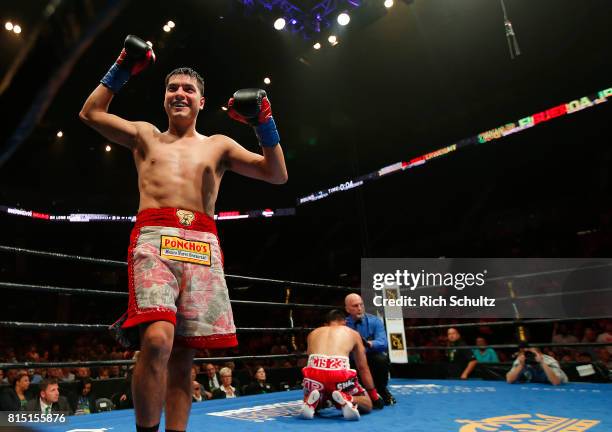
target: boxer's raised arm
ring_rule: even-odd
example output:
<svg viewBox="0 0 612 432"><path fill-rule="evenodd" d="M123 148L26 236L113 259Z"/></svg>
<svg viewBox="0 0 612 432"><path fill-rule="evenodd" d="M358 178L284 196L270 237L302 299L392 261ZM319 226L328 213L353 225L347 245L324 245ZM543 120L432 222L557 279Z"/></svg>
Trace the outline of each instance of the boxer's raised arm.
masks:
<svg viewBox="0 0 612 432"><path fill-rule="evenodd" d="M235 92L233 96L228 103L228 115L233 119L242 123L252 126L262 148L263 156L256 153L248 152L237 144L230 147L228 154L230 169L243 175L259 179L276 184L282 184L287 182L288 176L283 153L279 143L280 139L272 113L271 106L265 91L260 89L243 89Z"/></svg>
<svg viewBox="0 0 612 432"><path fill-rule="evenodd" d="M235 141L228 137L224 137L226 148L225 158L228 169L244 176L268 182L274 184L284 184L287 180L287 172L281 147L278 145L272 148L263 148L263 155L249 151Z"/></svg>
<svg viewBox="0 0 612 432"><path fill-rule="evenodd" d="M131 122L109 113L108 108L114 96L128 80L131 76L139 73L155 60L155 56L151 48L140 38L130 35L125 40L124 47L117 60L102 79L100 84L89 96L79 114L80 119L111 141L132 148L136 145L138 135L143 128L153 127L145 122Z"/></svg>
<svg viewBox="0 0 612 432"><path fill-rule="evenodd" d="M128 121L113 114L108 113L108 108L114 94L107 88L100 84L89 96L79 114L80 119L85 123L94 129L106 138L111 141L129 148L133 148L136 145L139 128L137 122Z"/></svg>

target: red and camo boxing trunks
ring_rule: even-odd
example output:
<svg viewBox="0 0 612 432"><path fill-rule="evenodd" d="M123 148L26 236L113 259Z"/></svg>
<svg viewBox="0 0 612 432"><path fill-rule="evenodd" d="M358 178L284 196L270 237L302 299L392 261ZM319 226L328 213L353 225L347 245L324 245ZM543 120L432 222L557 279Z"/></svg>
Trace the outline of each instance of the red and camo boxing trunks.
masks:
<svg viewBox="0 0 612 432"><path fill-rule="evenodd" d="M311 354L308 359L307 367L302 368L304 393L307 395L314 390L319 390L322 396L322 400L328 399L331 400L331 392L338 390L352 396L360 396L366 394L365 390L360 384L357 377L357 373L354 369L350 369L350 363L348 357L344 356L330 356L318 354ZM319 403L319 407L323 404Z"/></svg>
<svg viewBox="0 0 612 432"><path fill-rule="evenodd" d="M214 219L203 213L173 208L145 209L138 213L131 235L128 253L128 275L129 295L128 310L111 328L119 342L131 349L139 349L138 325L158 321L166 321L175 325L175 341L185 346L195 348L224 348L237 346L233 316L223 270L223 257L218 238Z"/></svg>

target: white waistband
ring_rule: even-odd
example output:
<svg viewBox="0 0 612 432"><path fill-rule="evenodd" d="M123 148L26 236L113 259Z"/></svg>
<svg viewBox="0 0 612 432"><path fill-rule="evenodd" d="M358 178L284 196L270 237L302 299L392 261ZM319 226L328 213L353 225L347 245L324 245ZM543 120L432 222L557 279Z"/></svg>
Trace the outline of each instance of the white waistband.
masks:
<svg viewBox="0 0 612 432"><path fill-rule="evenodd" d="M339 370L350 369L350 365L349 358L345 356L331 356L320 354L311 354L309 356L307 366L310 367L322 369L332 369Z"/></svg>

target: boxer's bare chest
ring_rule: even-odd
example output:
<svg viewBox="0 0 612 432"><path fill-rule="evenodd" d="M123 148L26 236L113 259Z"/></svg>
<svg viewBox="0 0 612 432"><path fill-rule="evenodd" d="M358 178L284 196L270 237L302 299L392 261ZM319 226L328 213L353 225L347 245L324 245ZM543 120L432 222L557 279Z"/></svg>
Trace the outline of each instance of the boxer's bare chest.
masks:
<svg viewBox="0 0 612 432"><path fill-rule="evenodd" d="M169 140L161 134L142 141L142 145L134 150L134 158L138 173L141 198L141 207L152 207L171 206L212 213L223 172L222 168L223 150L222 143L208 137L193 137Z"/></svg>
<svg viewBox="0 0 612 432"><path fill-rule="evenodd" d="M148 177L152 180L161 181L171 181L202 182L202 180L215 181L221 172L222 155L221 145L208 137L198 138L184 138L173 140L164 139L164 137L152 137L143 143L143 145L134 151L134 158L140 176Z"/></svg>

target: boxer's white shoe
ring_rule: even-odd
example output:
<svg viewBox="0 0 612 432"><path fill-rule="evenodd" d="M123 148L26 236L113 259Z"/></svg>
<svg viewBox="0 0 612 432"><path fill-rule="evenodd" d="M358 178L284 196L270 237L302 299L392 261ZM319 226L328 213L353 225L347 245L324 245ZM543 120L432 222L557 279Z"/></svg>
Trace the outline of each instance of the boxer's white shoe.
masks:
<svg viewBox="0 0 612 432"><path fill-rule="evenodd" d="M360 414L357 408L353 404L352 400L347 400L341 392L336 390L336 391L332 392L332 398L341 408L345 420L360 420Z"/></svg>
<svg viewBox="0 0 612 432"><path fill-rule="evenodd" d="M313 419L317 405L320 399L320 392L317 390L313 390L308 396L306 401L303 403L301 412L300 413L300 417L304 419Z"/></svg>

